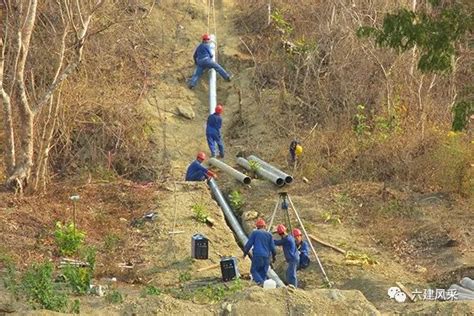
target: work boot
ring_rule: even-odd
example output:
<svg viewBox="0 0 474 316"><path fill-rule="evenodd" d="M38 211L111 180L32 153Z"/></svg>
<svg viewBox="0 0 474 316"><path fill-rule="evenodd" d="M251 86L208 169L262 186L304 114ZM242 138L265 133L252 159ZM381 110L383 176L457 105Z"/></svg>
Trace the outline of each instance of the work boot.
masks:
<svg viewBox="0 0 474 316"><path fill-rule="evenodd" d="M219 154L219 156L218 157L222 159L224 158L224 155L223 154Z"/></svg>

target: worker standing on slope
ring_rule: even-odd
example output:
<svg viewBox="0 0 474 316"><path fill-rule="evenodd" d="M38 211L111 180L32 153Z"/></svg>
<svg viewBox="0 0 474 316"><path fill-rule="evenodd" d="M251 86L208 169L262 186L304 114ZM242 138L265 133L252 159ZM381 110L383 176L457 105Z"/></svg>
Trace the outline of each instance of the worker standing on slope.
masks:
<svg viewBox="0 0 474 316"><path fill-rule="evenodd" d="M210 178L216 177L216 174L201 165L202 163L206 158L206 154L203 152L199 152L196 159L188 166L185 178L186 181L203 181Z"/></svg>
<svg viewBox="0 0 474 316"><path fill-rule="evenodd" d="M277 227L277 231L278 235L282 238L274 241L275 245L284 247L283 248L284 255L288 265L286 273L286 277L287 283L296 287L298 283L297 280L297 268L299 264L299 254L296 245L295 240L292 236L287 234L287 230L285 226L280 223Z"/></svg>
<svg viewBox="0 0 474 316"><path fill-rule="evenodd" d="M206 136L208 144L212 157L217 157L216 143L218 148L219 154L219 158L224 158L224 146L223 141L221 136L222 118L221 116L223 112L223 108L222 104L218 104L215 109L214 113L208 116L207 123L206 132Z"/></svg>
<svg viewBox="0 0 474 316"><path fill-rule="evenodd" d="M189 89L193 89L205 70L211 68L216 70L225 80L229 82L231 80L231 76L226 71L223 67L214 61L213 60L213 55L211 51L210 42L211 38L208 34L202 35L202 43L198 45L195 51L193 56L194 62L196 66L194 73L188 84Z"/></svg>
<svg viewBox="0 0 474 316"><path fill-rule="evenodd" d="M253 246L253 249L251 263L251 274L253 279L257 284L262 285L267 278L267 274L270 264L270 255L272 256L272 260L274 263L276 256L276 250L271 233L265 230L266 224L263 219L258 219L256 222L256 229L251 233L247 242L244 247L244 259Z"/></svg>
<svg viewBox="0 0 474 316"><path fill-rule="evenodd" d="M290 160L292 164L295 164L301 155L303 151L303 147L302 146L297 140L293 140L290 144L289 150L290 154Z"/></svg>
<svg viewBox="0 0 474 316"><path fill-rule="evenodd" d="M309 253L309 246L307 241L303 240L302 236L302 232L297 228L293 229L292 234L295 239L296 246L299 253L300 261L299 259L299 264L297 269L304 269L309 266L310 262Z"/></svg>

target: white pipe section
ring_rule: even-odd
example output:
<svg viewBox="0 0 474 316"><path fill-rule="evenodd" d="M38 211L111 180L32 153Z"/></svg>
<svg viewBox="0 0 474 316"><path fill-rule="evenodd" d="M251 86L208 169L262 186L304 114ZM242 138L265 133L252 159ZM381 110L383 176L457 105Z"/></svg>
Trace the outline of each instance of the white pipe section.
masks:
<svg viewBox="0 0 474 316"><path fill-rule="evenodd" d="M248 176L236 170L230 166L219 160L215 158L210 158L208 161L210 165L212 165L218 168L231 176L235 179L247 185L251 184L251 178Z"/></svg>
<svg viewBox="0 0 474 316"><path fill-rule="evenodd" d="M248 242L248 238L231 209L227 203L215 180L211 178L207 182L214 196L222 210L229 224L243 246ZM267 275L268 277L276 282L277 287L284 287L284 284L276 273L272 268L269 268Z"/></svg>
<svg viewBox="0 0 474 316"><path fill-rule="evenodd" d="M209 114L213 114L215 111L216 106L217 102L216 83L216 71L213 69L209 69ZM211 34L210 37L211 38L210 43L211 52L213 56L212 60L216 62L217 62L216 54L217 48L216 36L213 34Z"/></svg>

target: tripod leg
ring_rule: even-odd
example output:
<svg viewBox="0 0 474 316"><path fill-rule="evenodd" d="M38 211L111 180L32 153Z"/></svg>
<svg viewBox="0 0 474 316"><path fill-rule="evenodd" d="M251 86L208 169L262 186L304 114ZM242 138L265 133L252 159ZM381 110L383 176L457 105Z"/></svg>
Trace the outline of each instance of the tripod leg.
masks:
<svg viewBox="0 0 474 316"><path fill-rule="evenodd" d="M272 232L269 230L271 230L275 216L279 206L280 202L280 198L278 198L273 212L269 223L267 229L267 231Z"/></svg>
<svg viewBox="0 0 474 316"><path fill-rule="evenodd" d="M303 231L304 234L316 258L321 271L324 277L326 282L328 283L329 287L331 287L331 282L330 282L326 273L312 243L306 231L304 226L294 205L290 197L288 195L288 199L291 206Z"/></svg>

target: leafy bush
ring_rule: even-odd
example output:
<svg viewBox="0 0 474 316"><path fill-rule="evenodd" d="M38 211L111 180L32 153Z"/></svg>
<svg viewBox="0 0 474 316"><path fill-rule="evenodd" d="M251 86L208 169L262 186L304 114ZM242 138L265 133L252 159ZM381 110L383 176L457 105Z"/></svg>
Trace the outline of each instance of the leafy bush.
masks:
<svg viewBox="0 0 474 316"><path fill-rule="evenodd" d="M187 270L186 272L180 273L179 277L178 278L179 282L182 283L189 281L192 278L190 273Z"/></svg>
<svg viewBox="0 0 474 316"><path fill-rule="evenodd" d="M231 206L236 212L240 214L243 206L245 203L244 199L240 193L239 191L233 190L228 196Z"/></svg>
<svg viewBox="0 0 474 316"><path fill-rule="evenodd" d="M227 296L242 290L243 289L243 285L240 279L236 279L229 284L230 285L225 284L225 285L220 284L214 285L208 285L204 287L198 288L194 293L194 295L198 301L201 301L209 303L214 303L218 302L222 300Z"/></svg>
<svg viewBox="0 0 474 316"><path fill-rule="evenodd" d="M162 290L161 289L156 287L152 285L147 285L149 286L146 286L142 293L142 296L152 295L153 296L157 296L161 294L162 292Z"/></svg>
<svg viewBox="0 0 474 316"><path fill-rule="evenodd" d="M119 304L123 302L123 297L121 293L117 290L115 289L106 294L105 298L107 302L114 304Z"/></svg>
<svg viewBox="0 0 474 316"><path fill-rule="evenodd" d="M53 267L51 263L47 262L42 264L35 264L26 271L21 280L21 289L24 293L31 304L33 308L42 308L55 311L66 311L68 303L67 296L56 288L52 277L53 271Z"/></svg>
<svg viewBox="0 0 474 316"><path fill-rule="evenodd" d="M56 222L56 229L54 234L56 243L57 244L62 255L71 255L75 253L79 247L83 242L85 238L85 233L76 229L75 228L73 223L68 223L70 224L62 226L61 222Z"/></svg>
<svg viewBox="0 0 474 316"><path fill-rule="evenodd" d="M66 277L67 282L71 288L74 293L81 294L85 294L89 291L90 285L91 280L93 275L93 271L88 267L80 267L72 265L66 265L63 269L64 276Z"/></svg>
<svg viewBox="0 0 474 316"><path fill-rule="evenodd" d="M197 203L192 206L192 207L195 217L196 220L202 223L206 223L209 216L206 210L205 209L204 205L200 204L201 203Z"/></svg>

